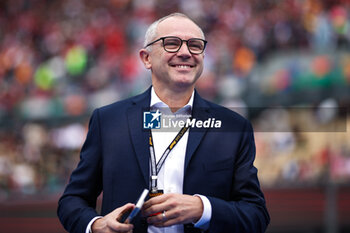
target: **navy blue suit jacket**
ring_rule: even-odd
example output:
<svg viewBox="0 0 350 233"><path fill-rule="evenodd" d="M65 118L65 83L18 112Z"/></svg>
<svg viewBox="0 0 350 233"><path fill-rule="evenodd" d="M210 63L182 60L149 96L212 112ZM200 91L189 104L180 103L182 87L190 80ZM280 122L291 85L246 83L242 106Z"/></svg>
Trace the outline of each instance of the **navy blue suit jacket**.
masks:
<svg viewBox="0 0 350 233"><path fill-rule="evenodd" d="M83 233L91 219L99 214L95 210L97 198L103 190L101 215L106 215L115 209L129 202L135 202L143 189L149 187L149 149L148 140L149 132L143 129L142 111L150 106L150 89L143 94L95 110L90 120L88 135L81 151L79 164L72 174L68 185L59 201L58 215L66 230L72 233ZM249 232L253 233L264 232L269 222L269 217L265 204L264 196L260 189L257 177L257 170L253 165L255 154L255 144L251 124L245 119L234 112L205 100L195 93L192 114L193 118L202 119L214 118L222 120L222 130L211 129L201 130L190 129L186 151L183 190L183 194L202 194L208 198L212 206L212 216L208 232L217 233L240 233ZM138 216L134 222L134 232L147 232L147 225L145 220ZM185 232L201 232L190 224L185 226Z"/></svg>

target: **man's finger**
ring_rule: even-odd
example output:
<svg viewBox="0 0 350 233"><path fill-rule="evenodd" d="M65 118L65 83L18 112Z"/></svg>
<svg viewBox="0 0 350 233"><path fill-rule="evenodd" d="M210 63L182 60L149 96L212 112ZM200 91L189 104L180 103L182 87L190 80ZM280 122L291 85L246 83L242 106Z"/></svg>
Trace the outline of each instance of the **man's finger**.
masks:
<svg viewBox="0 0 350 233"><path fill-rule="evenodd" d="M169 198L169 194L164 194L159 196L153 197L145 202L143 206L144 209L148 208L153 205L161 203L165 201Z"/></svg>
<svg viewBox="0 0 350 233"><path fill-rule="evenodd" d="M159 214L151 217L149 217L147 218L147 222L150 224L160 223L164 221L163 220L162 213Z"/></svg>
<svg viewBox="0 0 350 233"><path fill-rule="evenodd" d="M142 215L145 217L151 216L151 215L159 213L165 211L166 211L173 207L169 206L172 204L168 201L172 198L172 195L170 194L165 194L160 196L159 196L151 199L145 203L142 209Z"/></svg>
<svg viewBox="0 0 350 233"><path fill-rule="evenodd" d="M131 212L135 207L135 205L131 203L129 203L115 210L116 220L120 221L123 215L126 214L128 213L126 212Z"/></svg>
<svg viewBox="0 0 350 233"><path fill-rule="evenodd" d="M171 225L172 223L176 223L182 220L183 219L179 219L180 216L179 213L174 210L170 210L168 211L164 211L160 214L155 216L149 217L147 218L147 222L150 224L154 224L165 223L168 227L170 222Z"/></svg>
<svg viewBox="0 0 350 233"><path fill-rule="evenodd" d="M151 218L147 219L149 224L151 224L158 227L166 227L171 226L177 224L182 224L184 219L177 215L174 215L170 213L166 212L165 215L165 217L160 215L156 216L154 216L158 218L153 218L153 216L151 220Z"/></svg>
<svg viewBox="0 0 350 233"><path fill-rule="evenodd" d="M160 213L164 211L166 211L170 208L166 202L163 203L151 206L148 208L143 210L142 215L145 217L147 217L155 214Z"/></svg>
<svg viewBox="0 0 350 233"><path fill-rule="evenodd" d="M127 232L132 230L133 229L133 225L131 224L127 224L121 223L117 221L113 220L109 220L107 223L109 228L114 231L119 232Z"/></svg>

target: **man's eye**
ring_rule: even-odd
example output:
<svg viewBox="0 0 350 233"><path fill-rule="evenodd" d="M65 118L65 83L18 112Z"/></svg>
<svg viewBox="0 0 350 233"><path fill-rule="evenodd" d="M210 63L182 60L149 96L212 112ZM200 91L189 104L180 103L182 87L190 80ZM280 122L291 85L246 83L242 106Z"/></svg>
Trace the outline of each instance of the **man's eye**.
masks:
<svg viewBox="0 0 350 233"><path fill-rule="evenodd" d="M189 47L192 49L196 49L200 50L203 49L203 44L199 42L192 42L194 43L190 43Z"/></svg>
<svg viewBox="0 0 350 233"><path fill-rule="evenodd" d="M178 46L179 44L180 43L176 40L168 40L164 42L165 46Z"/></svg>

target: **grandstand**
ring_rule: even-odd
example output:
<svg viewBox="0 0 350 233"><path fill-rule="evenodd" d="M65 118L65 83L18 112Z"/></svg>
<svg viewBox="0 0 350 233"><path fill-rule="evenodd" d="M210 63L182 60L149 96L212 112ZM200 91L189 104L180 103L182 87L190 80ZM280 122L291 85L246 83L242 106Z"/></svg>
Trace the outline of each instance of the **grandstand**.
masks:
<svg viewBox="0 0 350 233"><path fill-rule="evenodd" d="M85 138L89 117L93 109L141 92L150 85L149 73L145 71L138 58L138 49L142 47L143 38L146 28L154 19L172 12L184 12L197 21L204 29L208 42L204 72L196 88L202 96L236 110L247 117L253 122L257 147L256 165L272 219L268 232L350 232L350 135L349 130L350 118L348 114L350 103L350 2L346 0L259 0L194 0L190 1L176 0L169 2L162 0L115 0L111 1L85 0L5 0L0 2L0 218L1 232L64 232L56 217L55 211L57 200L79 158L79 151Z"/></svg>

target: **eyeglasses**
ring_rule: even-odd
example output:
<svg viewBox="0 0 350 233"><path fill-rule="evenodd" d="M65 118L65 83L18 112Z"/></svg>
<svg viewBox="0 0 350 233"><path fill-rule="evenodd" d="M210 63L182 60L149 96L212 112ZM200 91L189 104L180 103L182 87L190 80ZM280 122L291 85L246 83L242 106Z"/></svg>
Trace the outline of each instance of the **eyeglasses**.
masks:
<svg viewBox="0 0 350 233"><path fill-rule="evenodd" d="M208 42L204 40L199 38L192 38L188 40L182 40L181 38L173 36L170 36L166 37L162 37L146 45L145 48L161 40L163 45L164 50L171 53L175 53L179 51L184 41L185 42L186 42L188 49L191 54L199 54L203 53L207 43Z"/></svg>

